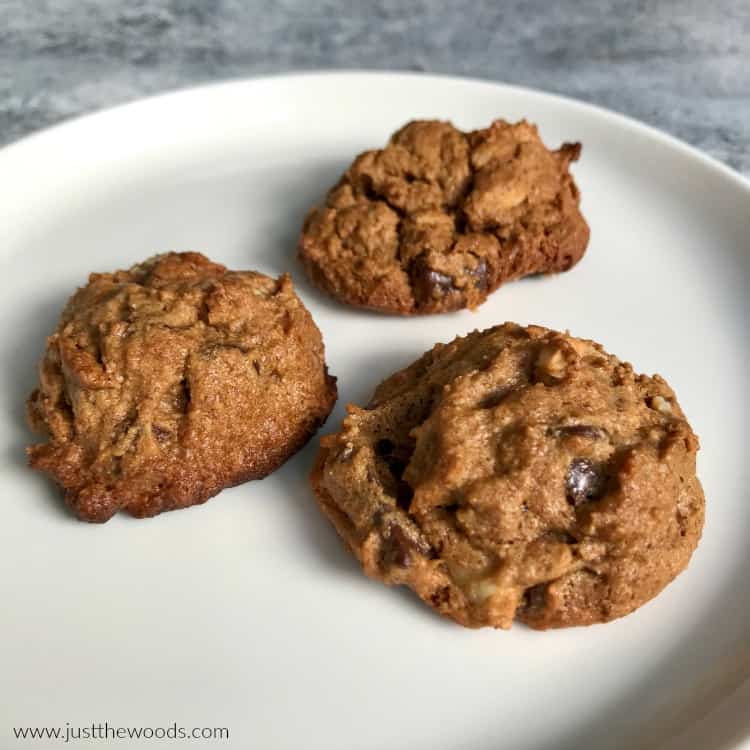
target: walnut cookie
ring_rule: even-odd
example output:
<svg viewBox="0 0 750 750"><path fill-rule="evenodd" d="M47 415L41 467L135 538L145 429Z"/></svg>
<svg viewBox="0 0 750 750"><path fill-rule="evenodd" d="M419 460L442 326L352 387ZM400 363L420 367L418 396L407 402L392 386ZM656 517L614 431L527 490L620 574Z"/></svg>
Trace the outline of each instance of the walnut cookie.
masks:
<svg viewBox="0 0 750 750"><path fill-rule="evenodd" d="M522 327L508 323L436 346L411 365L383 381L366 408L351 407L339 433L325 437L310 479L319 504L369 576L391 584L407 584L432 608L465 626L509 628L514 618L538 629L601 623L628 614L658 594L686 566L701 536L705 498L694 468L698 442L670 387L661 377L640 375L596 344L536 326Z"/></svg>
<svg viewBox="0 0 750 750"><path fill-rule="evenodd" d="M252 271L230 271L197 253L168 253L121 272L95 274L69 300L40 365L40 384L27 401L31 426L46 435L48 441L28 448L30 465L49 474L63 489L68 504L82 520L104 522L121 509L139 518L204 502L225 487L270 474L305 443L328 416L336 399L335 379L327 375L321 334L285 275L276 280Z"/></svg>
<svg viewBox="0 0 750 750"><path fill-rule="evenodd" d="M464 133L444 121L414 121L395 133L386 148L361 154L327 196L325 205L312 211L305 222L299 244L299 258L316 285L337 300L350 305L399 314L436 313L479 306L502 283L528 275L569 270L584 255L590 231L579 209L579 193L568 166L580 156L581 144L567 143L550 152L541 141L535 126L524 121L512 124L498 119L487 129Z"/></svg>

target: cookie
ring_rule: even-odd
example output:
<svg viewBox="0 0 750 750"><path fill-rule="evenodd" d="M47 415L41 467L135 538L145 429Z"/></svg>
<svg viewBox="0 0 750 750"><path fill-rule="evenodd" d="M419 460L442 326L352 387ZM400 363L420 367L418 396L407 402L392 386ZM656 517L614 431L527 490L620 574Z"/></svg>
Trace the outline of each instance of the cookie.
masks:
<svg viewBox="0 0 750 750"><path fill-rule="evenodd" d="M583 257L590 231L579 209L579 193L568 166L580 157L581 145L565 142L558 151L549 151L542 142L535 126L524 121L512 124L498 119L487 129L463 133L445 121L414 121L395 133L386 148L361 154L327 196L325 205L312 211L305 222L299 244L299 257L314 283L337 300L350 305L401 314L437 313L478 306L503 283L527 275L567 271Z"/></svg>
<svg viewBox="0 0 750 750"><path fill-rule="evenodd" d="M103 522L121 509L139 518L204 502L223 488L268 475L300 448L324 421L336 400L335 379L327 375L322 337L286 275L276 280L252 271L230 271L197 253L168 253L121 272L95 274L69 300L40 365L40 384L27 401L30 425L47 436L47 441L28 448L30 465L49 474L63 489L67 503L82 520Z"/></svg>
<svg viewBox="0 0 750 750"><path fill-rule="evenodd" d="M705 498L694 470L698 441L668 385L661 377L640 375L596 344L536 326L525 328L508 323L436 346L410 366L383 381L366 408L351 406L339 434L326 436L310 479L319 504L369 575L388 584L406 584L434 609L465 626L509 628L514 618L538 629L601 623L628 614L658 594L686 566L701 536Z"/></svg>

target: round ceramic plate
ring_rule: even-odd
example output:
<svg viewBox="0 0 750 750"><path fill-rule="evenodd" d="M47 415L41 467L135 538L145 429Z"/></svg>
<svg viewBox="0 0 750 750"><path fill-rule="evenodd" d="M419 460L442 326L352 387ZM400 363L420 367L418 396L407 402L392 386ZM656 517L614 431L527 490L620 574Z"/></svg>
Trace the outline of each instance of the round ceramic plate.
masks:
<svg viewBox="0 0 750 750"><path fill-rule="evenodd" d="M0 152L2 395L4 399L0 603L0 746L16 747L13 727L143 727L228 728L232 748L346 750L559 750L587 748L739 747L749 732L750 509L747 466L750 185L728 169L661 133L612 113L558 97L482 82L416 75L354 73L294 76L236 82L163 96L80 119L27 139ZM222 492L206 504L144 521L118 516L102 527L74 521L51 484L25 467L24 398L34 386L36 361L66 299L91 271L121 269L162 250L199 250L232 268L290 273L324 335L330 369L339 379L340 401L323 432L338 428L346 402L363 402L381 379L438 342L507 320L539 323L596 340L643 372L662 374L672 384L702 443L698 468L708 501L704 537L688 569L656 599L632 615L607 625L547 632L467 630L434 615L408 592L368 581L317 510L307 480L318 438L271 477ZM568 274L508 284L477 311L409 319L382 316L344 308L311 289L295 258L295 243L306 209L317 203L356 153L383 144L391 132L412 118L449 118L462 128L480 127L497 118L533 120L549 146L580 139L584 154L574 169L593 236L585 259Z"/></svg>

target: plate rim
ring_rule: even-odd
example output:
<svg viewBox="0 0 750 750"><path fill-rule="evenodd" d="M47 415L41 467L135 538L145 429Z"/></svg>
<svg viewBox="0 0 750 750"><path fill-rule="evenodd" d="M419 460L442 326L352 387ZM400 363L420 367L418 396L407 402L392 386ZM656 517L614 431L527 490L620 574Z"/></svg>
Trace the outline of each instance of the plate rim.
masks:
<svg viewBox="0 0 750 750"><path fill-rule="evenodd" d="M23 158L24 152L32 150L47 141L64 138L84 124L92 125L103 124L109 119L150 107L168 105L176 99L187 99L235 87L239 88L251 85L283 81L289 83L302 79L367 78L395 78L469 85L498 89L574 107L602 119L609 120L631 131L647 135L693 159L736 184L741 189L750 191L750 176L746 176L708 153L660 128L623 113L564 94L487 78L436 73L426 73L397 69L391 70L340 68L294 71L233 77L170 89L75 115L50 126L33 131L0 147L0 168L9 157Z"/></svg>

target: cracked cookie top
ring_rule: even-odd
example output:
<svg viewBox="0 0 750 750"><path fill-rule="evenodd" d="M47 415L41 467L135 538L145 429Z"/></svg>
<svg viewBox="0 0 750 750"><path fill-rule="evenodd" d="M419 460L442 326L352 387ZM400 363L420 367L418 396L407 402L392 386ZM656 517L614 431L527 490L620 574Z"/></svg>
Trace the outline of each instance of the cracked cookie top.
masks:
<svg viewBox="0 0 750 750"><path fill-rule="evenodd" d="M121 272L92 274L87 285L76 292L67 304L40 365L40 384L28 401L29 423L49 439L28 449L31 465L50 474L64 490L67 502L81 519L103 522L120 509L141 517L205 501L224 487L268 474L304 443L327 416L336 398L335 380L327 375L321 334L294 291L288 275L276 280L252 271L232 272L197 253L168 253Z"/></svg>
<svg viewBox="0 0 750 750"><path fill-rule="evenodd" d="M502 283L525 275L566 271L581 259L588 243L589 229L579 210L579 194L568 167L580 156L580 144L564 144L558 151L549 151L540 140L536 127L524 121L514 124L499 120L486 129L465 133L443 121L414 121L395 133L386 148L362 153L328 195L324 206L313 210L304 224L299 247L300 258L315 284L345 304L402 314L433 313L478 306Z"/></svg>
<svg viewBox="0 0 750 750"><path fill-rule="evenodd" d="M534 326L506 324L434 347L414 364L383 381L366 408L351 407L340 433L325 437L312 479L318 502L370 576L392 583L408 585L429 605L466 626L509 627L514 617L538 629L604 622L625 615L653 597L685 567L700 537L705 500L694 469L698 442L668 384L658 376L639 375L595 343Z"/></svg>

